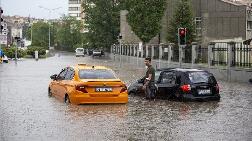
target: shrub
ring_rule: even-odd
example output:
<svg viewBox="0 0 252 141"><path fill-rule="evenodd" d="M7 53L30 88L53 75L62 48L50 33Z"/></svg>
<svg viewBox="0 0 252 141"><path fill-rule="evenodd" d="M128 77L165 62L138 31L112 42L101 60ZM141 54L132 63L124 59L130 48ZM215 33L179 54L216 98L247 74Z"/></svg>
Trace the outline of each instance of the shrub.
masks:
<svg viewBox="0 0 252 141"><path fill-rule="evenodd" d="M42 47L33 46L29 46L31 47L28 47L27 51L27 55L31 55L31 56L35 57L35 51L38 51L39 57L40 57L46 54L46 49Z"/></svg>
<svg viewBox="0 0 252 141"><path fill-rule="evenodd" d="M5 54L8 58L15 58L15 55L16 47L11 47L9 48L2 48ZM18 49L17 53L17 57L20 58L24 57L26 55L26 51L22 50L23 49Z"/></svg>

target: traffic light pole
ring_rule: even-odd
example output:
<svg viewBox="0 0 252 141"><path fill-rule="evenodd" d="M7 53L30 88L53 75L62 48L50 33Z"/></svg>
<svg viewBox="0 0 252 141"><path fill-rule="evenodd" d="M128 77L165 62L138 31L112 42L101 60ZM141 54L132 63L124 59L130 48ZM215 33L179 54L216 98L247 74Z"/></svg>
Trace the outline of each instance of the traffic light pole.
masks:
<svg viewBox="0 0 252 141"><path fill-rule="evenodd" d="M183 46L179 45L179 66L181 69L182 65L182 47Z"/></svg>
<svg viewBox="0 0 252 141"><path fill-rule="evenodd" d="M178 33L177 31L178 36L178 40L179 52L179 66L181 69L182 65L182 58L183 50L186 46L186 32L187 32L186 28L178 28Z"/></svg>

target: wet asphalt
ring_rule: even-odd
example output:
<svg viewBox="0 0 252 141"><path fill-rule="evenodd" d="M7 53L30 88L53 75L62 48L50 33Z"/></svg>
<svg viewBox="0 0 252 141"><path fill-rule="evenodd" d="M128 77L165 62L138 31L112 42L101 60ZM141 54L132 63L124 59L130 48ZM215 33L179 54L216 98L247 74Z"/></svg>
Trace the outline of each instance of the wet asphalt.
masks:
<svg viewBox="0 0 252 141"><path fill-rule="evenodd" d="M114 69L118 77L129 85L144 74L144 69L136 67L134 62L128 63L123 63L121 67L115 62L107 57L98 58L84 57L75 57L74 54L61 52L52 57L36 61L33 59L24 59L17 62L12 61L8 64L0 64L0 141L49 141L67 141L72 140L77 141L92 140L96 141L105 140L117 140L121 141L128 140L157 140L159 141L166 140L238 140L247 141L252 140L252 85L244 83L231 83L219 81L221 96L220 102L183 102L163 100L147 101L143 97L135 96L129 96L129 104L81 105L67 105L59 101L53 97L49 98L47 95L48 84L50 83L50 75L59 73L61 69L67 66L79 63L84 63L98 65L105 65Z"/></svg>

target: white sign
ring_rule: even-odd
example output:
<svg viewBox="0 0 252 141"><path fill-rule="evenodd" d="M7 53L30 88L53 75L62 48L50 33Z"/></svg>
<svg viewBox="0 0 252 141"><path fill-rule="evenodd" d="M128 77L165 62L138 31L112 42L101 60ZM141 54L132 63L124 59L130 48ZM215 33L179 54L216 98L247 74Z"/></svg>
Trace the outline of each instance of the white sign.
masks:
<svg viewBox="0 0 252 141"><path fill-rule="evenodd" d="M164 52L168 52L168 48L164 48Z"/></svg>

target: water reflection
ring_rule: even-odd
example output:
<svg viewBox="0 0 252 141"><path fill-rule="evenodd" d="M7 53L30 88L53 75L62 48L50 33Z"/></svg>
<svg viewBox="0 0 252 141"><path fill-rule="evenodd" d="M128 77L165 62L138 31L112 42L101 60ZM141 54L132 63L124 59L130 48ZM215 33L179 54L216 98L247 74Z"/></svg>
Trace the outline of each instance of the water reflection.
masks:
<svg viewBox="0 0 252 141"><path fill-rule="evenodd" d="M75 118L83 117L84 116L88 118L88 117L92 117L102 115L117 116L115 117L124 118L126 114L127 116L128 111L128 107L127 104L97 104L79 105L74 105L70 104L66 110L66 114L73 115L75 115L74 119Z"/></svg>
<svg viewBox="0 0 252 141"><path fill-rule="evenodd" d="M41 59L37 62L32 59L28 59L18 62L17 67L11 60L9 64L0 64L0 140L196 140L194 139L203 140L251 140L252 118L252 96L251 85L235 83L219 82L221 89L221 98L220 102L181 102L157 99L156 101L150 101L138 96L129 96L129 104L119 104L112 105L108 104L100 105L66 105L53 97L48 99L47 92L50 75L58 72L64 67L78 63L90 63L98 65L104 65L118 70L117 73L118 77L129 84L138 78L143 76L144 70L136 69L134 62L130 64L125 63L121 66L128 66L120 68L118 63L100 58L84 57L76 57L72 54L61 53L60 57L56 55L53 57Z"/></svg>
<svg viewBox="0 0 252 141"><path fill-rule="evenodd" d="M214 116L216 113L219 106L219 102L215 101L211 102L195 102L181 103L179 107L179 119L183 120L187 120L191 118L191 117L198 116L206 115L209 116Z"/></svg>

